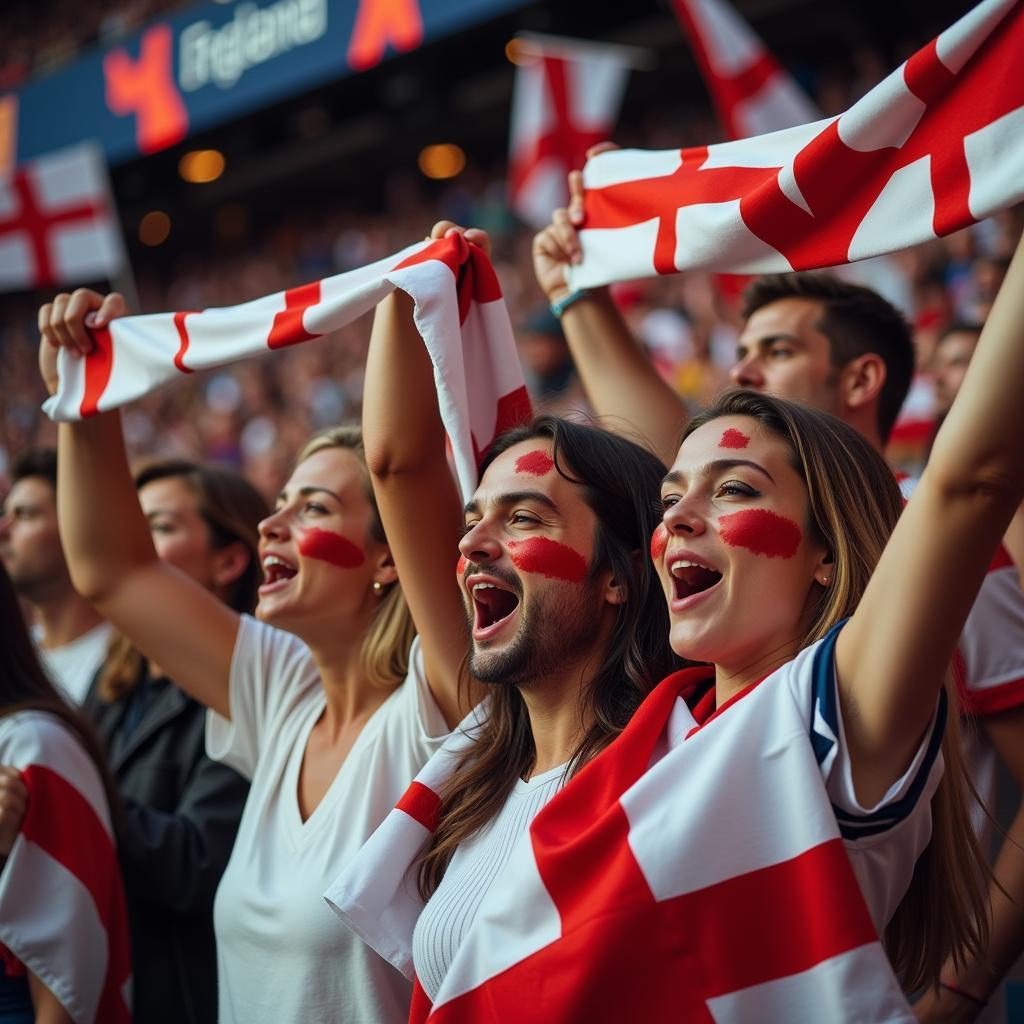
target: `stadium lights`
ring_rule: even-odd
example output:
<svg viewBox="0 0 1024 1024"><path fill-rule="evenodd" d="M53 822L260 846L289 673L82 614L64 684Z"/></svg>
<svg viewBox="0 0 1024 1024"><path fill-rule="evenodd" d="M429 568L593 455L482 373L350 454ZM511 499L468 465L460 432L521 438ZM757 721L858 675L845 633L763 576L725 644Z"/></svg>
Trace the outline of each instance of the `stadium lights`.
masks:
<svg viewBox="0 0 1024 1024"><path fill-rule="evenodd" d="M418 159L418 165L421 172L427 177L433 179L446 179L455 177L465 168L466 158L464 151L458 146L453 144L435 144L425 147L420 153Z"/></svg>
<svg viewBox="0 0 1024 1024"><path fill-rule="evenodd" d="M169 216L161 210L153 210L143 216L139 224L138 231L139 240L146 246L157 246L163 243L168 238L171 228L171 222Z"/></svg>
<svg viewBox="0 0 1024 1024"><path fill-rule="evenodd" d="M185 153L180 159L178 167L181 178L190 183L207 183L216 180L223 174L226 164L223 154L216 150L208 149L206 150L196 150Z"/></svg>

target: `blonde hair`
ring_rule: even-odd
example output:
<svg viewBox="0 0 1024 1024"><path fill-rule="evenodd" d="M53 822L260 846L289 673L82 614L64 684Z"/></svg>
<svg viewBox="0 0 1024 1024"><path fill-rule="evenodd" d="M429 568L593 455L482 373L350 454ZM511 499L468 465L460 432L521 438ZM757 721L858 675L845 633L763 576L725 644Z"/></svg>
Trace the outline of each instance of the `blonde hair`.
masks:
<svg viewBox="0 0 1024 1024"><path fill-rule="evenodd" d="M903 508L903 498L891 470L864 437L839 419L809 407L749 391L729 391L687 425L684 438L711 420L730 415L749 416L790 447L792 464L806 483L809 500L809 529L833 556L830 586L822 589L801 646L805 647L824 637L833 626L854 612ZM905 990L912 991L937 983L942 964L950 957L958 966L983 953L988 941L989 923L987 887L991 875L968 814L967 795L970 788L960 744L958 715L949 713L942 743L945 770L931 806L933 823L931 840L916 864L910 886L887 927L883 941L892 966ZM950 709L957 708L958 698L951 672L944 682Z"/></svg>
<svg viewBox="0 0 1024 1024"><path fill-rule="evenodd" d="M385 593L379 602L376 613L364 638L361 653L361 668L367 680L376 685L392 688L401 683L408 675L410 650L415 634L415 626L399 582L385 585ZM326 429L310 439L299 453L296 464L300 464L318 452L334 448L341 448L354 452L363 467L364 491L371 508L370 536L377 542L387 544L386 537L368 472L365 467L365 452L360 428L352 424Z"/></svg>

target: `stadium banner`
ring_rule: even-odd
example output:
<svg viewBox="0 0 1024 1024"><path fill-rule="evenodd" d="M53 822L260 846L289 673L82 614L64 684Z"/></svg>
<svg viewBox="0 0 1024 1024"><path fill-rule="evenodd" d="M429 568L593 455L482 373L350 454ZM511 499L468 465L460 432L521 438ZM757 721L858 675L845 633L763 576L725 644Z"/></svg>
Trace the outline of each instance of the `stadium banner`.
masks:
<svg viewBox="0 0 1024 1024"><path fill-rule="evenodd" d="M90 53L51 75L28 82L18 90L0 97L0 155L13 153L17 164L87 139L99 139L111 166L166 148L191 135L337 79L372 67L389 57L525 5L527 0L238 0L228 3L197 4L149 25L126 40Z"/></svg>

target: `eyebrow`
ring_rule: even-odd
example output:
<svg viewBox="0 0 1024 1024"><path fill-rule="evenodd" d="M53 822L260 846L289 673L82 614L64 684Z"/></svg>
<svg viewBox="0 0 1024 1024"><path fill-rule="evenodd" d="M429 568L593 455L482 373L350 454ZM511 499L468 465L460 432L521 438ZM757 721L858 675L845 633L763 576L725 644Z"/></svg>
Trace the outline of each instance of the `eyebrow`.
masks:
<svg viewBox="0 0 1024 1024"><path fill-rule="evenodd" d="M750 460L738 459L722 459L713 461L698 468L693 475L697 476L708 475L740 467L745 467L753 469L763 474L774 484L774 479L768 471L759 464ZM662 479L662 485L669 484L684 485L686 480L686 475L678 471L671 471Z"/></svg>
<svg viewBox="0 0 1024 1024"><path fill-rule="evenodd" d="M558 506L544 493L533 490L521 490L496 495L490 499L489 504L499 506L506 506L522 502L532 502L543 506L556 514L561 514ZM472 500L464 506L464 515L481 514L481 506L476 500Z"/></svg>
<svg viewBox="0 0 1024 1024"><path fill-rule="evenodd" d="M308 485L298 489L295 496L302 497L306 497L316 493L324 493L329 495L341 504L341 498L334 492L328 488L316 485ZM280 502L287 500L287 492L284 488L277 496L277 501Z"/></svg>
<svg viewBox="0 0 1024 1024"><path fill-rule="evenodd" d="M785 332L778 332L761 336L746 343L741 336L737 340L737 349L748 349L752 347L761 348L766 348L777 342L782 341L788 342L801 347L807 347L803 339L796 335Z"/></svg>

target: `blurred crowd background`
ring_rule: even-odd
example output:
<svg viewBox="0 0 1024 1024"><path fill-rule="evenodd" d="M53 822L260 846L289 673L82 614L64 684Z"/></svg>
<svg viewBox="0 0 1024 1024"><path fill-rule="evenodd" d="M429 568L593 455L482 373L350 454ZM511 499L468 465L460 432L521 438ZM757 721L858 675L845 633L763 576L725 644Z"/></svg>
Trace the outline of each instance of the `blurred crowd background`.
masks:
<svg viewBox="0 0 1024 1024"><path fill-rule="evenodd" d="M356 148L289 174L281 152L316 150L317 141L353 130L347 117L372 95L389 100L396 130L415 123L422 138L438 137L451 106L416 93L416 84L428 79L442 99L458 88L457 41L430 46L439 53L404 56L338 87L211 136L227 143L228 165L223 181L208 186L209 200L181 191L168 238L157 246L141 241L142 217L172 177L174 153L117 169L113 181L133 265L140 312L229 305L366 264L421 238L441 217L489 230L496 264L517 330L521 355L535 399L558 411L586 409L556 324L547 315L529 263L532 231L515 219L506 202L503 145L508 123L447 124L447 140L462 143L467 163L453 178L431 179L417 167L414 151L387 130L369 159ZM317 427L358 418L369 318L345 331L265 360L188 378L128 409L125 430L134 455L187 455L240 467L267 496L274 496L303 440ZM874 286L902 308L914 326L920 374L894 440L893 459L911 469L929 432L931 397L928 372L934 343L947 324L983 320L1023 226L1020 211L1012 211L951 237L843 273ZM938 4L926 15L898 2L879 28L877 5L837 4L831 23L807 4L781 2L736 4L828 115L843 110L969 4ZM617 286L615 296L664 373L695 407L720 389L734 356L742 278L689 273ZM634 73L615 141L651 149L716 142L722 137L684 40L667 9L653 2L606 28L606 38L643 44L662 39L658 74ZM82 3L50 1L0 10L0 89L48 72L92 44L117 38L180 3L146 0ZM0 405L0 488L12 453L29 444L51 442L55 429L38 411L43 395L35 367L36 309L46 294L0 295L0 358L4 367ZM507 103L513 69L499 43L508 26L501 23L485 34L501 73L482 121ZM566 31L583 4L538 4L533 23ZM265 166L267 148L278 148L269 173L246 178L247 165Z"/></svg>

